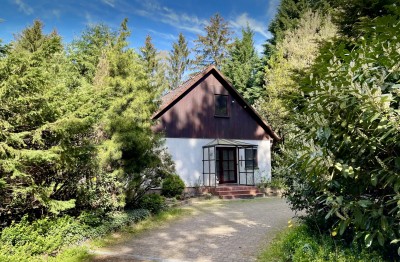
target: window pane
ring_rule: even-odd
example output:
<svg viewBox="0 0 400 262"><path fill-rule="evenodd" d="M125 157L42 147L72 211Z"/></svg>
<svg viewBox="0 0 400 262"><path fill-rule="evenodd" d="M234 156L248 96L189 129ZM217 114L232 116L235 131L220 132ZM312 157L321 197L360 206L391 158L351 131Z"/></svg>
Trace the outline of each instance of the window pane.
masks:
<svg viewBox="0 0 400 262"><path fill-rule="evenodd" d="M228 170L228 161L223 161L223 168L224 170Z"/></svg>
<svg viewBox="0 0 400 262"><path fill-rule="evenodd" d="M234 170L234 161L229 161L229 168L230 170Z"/></svg>
<svg viewBox="0 0 400 262"><path fill-rule="evenodd" d="M228 151L227 150L223 150L223 160L228 160Z"/></svg>
<svg viewBox="0 0 400 262"><path fill-rule="evenodd" d="M234 152L235 151L231 150L229 152L229 160L234 160Z"/></svg>
<svg viewBox="0 0 400 262"><path fill-rule="evenodd" d="M258 166L257 155L257 149L245 149L245 165L246 169L250 169L259 167Z"/></svg>
<svg viewBox="0 0 400 262"><path fill-rule="evenodd" d="M230 171L229 174L229 180L234 181L235 179L235 172L234 171Z"/></svg>
<svg viewBox="0 0 400 262"><path fill-rule="evenodd" d="M248 160L252 160L253 158L253 150L251 149L245 149L245 159Z"/></svg>
<svg viewBox="0 0 400 262"><path fill-rule="evenodd" d="M229 175L228 171L224 171L223 174L224 181L228 181L229 179Z"/></svg>
<svg viewBox="0 0 400 262"><path fill-rule="evenodd" d="M220 116L228 116L228 112L227 105L228 96L222 95L215 95L215 115Z"/></svg>
<svg viewBox="0 0 400 262"><path fill-rule="evenodd" d="M246 169L252 169L253 167L253 160L246 160L245 163Z"/></svg>
<svg viewBox="0 0 400 262"><path fill-rule="evenodd" d="M253 149L253 155L254 167L258 167L258 160L257 153L257 149Z"/></svg>

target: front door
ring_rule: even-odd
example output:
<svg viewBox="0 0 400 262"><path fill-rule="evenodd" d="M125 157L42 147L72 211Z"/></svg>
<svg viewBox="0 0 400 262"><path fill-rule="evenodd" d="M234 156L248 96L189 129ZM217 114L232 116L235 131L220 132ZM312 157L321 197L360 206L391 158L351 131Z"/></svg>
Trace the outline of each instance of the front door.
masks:
<svg viewBox="0 0 400 262"><path fill-rule="evenodd" d="M237 183L236 166L236 148L222 147L217 147L216 150L216 172L219 179L219 183L221 184L226 183Z"/></svg>

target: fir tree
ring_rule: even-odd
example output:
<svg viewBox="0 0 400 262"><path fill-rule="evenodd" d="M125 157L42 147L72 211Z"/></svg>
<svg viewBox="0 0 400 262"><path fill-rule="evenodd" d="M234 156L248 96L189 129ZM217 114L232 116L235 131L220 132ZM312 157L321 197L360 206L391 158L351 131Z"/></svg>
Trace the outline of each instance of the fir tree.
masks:
<svg viewBox="0 0 400 262"><path fill-rule="evenodd" d="M2 185L0 191L0 220L6 219L7 213L12 214L12 218L17 219L25 213L56 213L74 207L77 194L78 182L91 173L93 147L87 139L90 132L90 127L68 116L78 103L74 99L80 96L75 96L76 90L73 84L73 68L64 53L60 37L56 34L44 35L42 31L42 26L41 22L35 22L33 26L27 28L20 34L5 57L0 60L0 180Z"/></svg>
<svg viewBox="0 0 400 262"><path fill-rule="evenodd" d="M156 94L157 98L162 92L162 91L166 90L168 85L168 81L166 81L165 70L166 72L165 66L159 57L159 54L153 44L151 36L148 34L145 40L145 44L140 50L142 59L144 63L144 67L147 74L150 80L150 84L154 89L152 92Z"/></svg>
<svg viewBox="0 0 400 262"><path fill-rule="evenodd" d="M177 87L181 84L183 75L190 64L189 56L190 52L187 46L187 42L183 34L180 32L177 42L173 43L172 49L169 54L168 59L169 65L168 72L170 87L172 89Z"/></svg>
<svg viewBox="0 0 400 262"><path fill-rule="evenodd" d="M153 77L157 69L158 63L156 55L157 55L157 51L152 42L152 39L150 35L147 35L145 41L145 45L140 49L142 56L143 59L145 63L145 69L148 75Z"/></svg>
<svg viewBox="0 0 400 262"><path fill-rule="evenodd" d="M113 40L116 36L114 32L107 26L103 24L97 24L86 28L82 34L82 36L72 42L72 43L69 47L69 58L73 61L79 72L91 84L96 73L97 67L100 62L101 57L104 56L104 52L111 44Z"/></svg>
<svg viewBox="0 0 400 262"><path fill-rule="evenodd" d="M217 68L221 68L224 59L227 57L231 33L228 24L218 13L211 17L209 24L205 26L204 30L206 31L206 36L198 35L198 39L195 40L196 45L194 50L196 54L196 57L194 63L197 69L200 69L207 65L214 64Z"/></svg>
<svg viewBox="0 0 400 262"><path fill-rule="evenodd" d="M256 72L255 70L259 60L256 51L255 52L253 37L254 33L248 25L247 27L242 29L242 39L236 38L229 50L229 59L226 60L222 67L223 74L228 77L228 78L236 89L251 103L261 95L261 87L256 88L255 83Z"/></svg>

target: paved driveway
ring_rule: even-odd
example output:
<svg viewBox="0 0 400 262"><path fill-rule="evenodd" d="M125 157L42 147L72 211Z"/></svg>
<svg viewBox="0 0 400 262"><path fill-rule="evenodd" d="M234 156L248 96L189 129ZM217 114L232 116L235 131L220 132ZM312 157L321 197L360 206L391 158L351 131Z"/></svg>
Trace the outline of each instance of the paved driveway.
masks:
<svg viewBox="0 0 400 262"><path fill-rule="evenodd" d="M230 261L255 261L258 253L273 237L278 230L285 227L294 214L288 207L284 200L279 198L260 198L262 199L231 201L222 201L211 204L204 203L200 204L194 204L195 214L172 222L163 227L148 231L122 244L97 250L95 261L159 261L170 262L193 261L215 261L219 262Z"/></svg>

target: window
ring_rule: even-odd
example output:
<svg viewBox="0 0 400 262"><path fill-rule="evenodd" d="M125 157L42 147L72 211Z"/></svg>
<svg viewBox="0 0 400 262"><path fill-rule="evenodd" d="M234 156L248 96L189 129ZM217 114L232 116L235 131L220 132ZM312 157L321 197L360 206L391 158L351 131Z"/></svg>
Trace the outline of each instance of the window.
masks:
<svg viewBox="0 0 400 262"><path fill-rule="evenodd" d="M215 116L219 116L228 117L228 96L226 95L215 95Z"/></svg>
<svg viewBox="0 0 400 262"><path fill-rule="evenodd" d="M257 149L256 149L250 148L252 149L245 149L245 168L248 169L258 168L257 151Z"/></svg>

